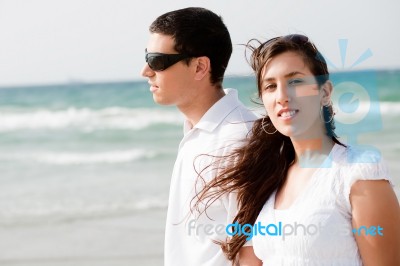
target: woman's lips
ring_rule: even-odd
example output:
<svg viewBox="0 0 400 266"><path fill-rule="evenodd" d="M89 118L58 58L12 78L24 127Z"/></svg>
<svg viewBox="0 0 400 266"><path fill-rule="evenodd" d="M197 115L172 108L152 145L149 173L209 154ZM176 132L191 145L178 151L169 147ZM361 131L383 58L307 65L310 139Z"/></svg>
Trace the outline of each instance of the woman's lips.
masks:
<svg viewBox="0 0 400 266"><path fill-rule="evenodd" d="M292 109L294 110L282 110L279 112L278 113L278 118L284 120L289 120L293 118L298 114L299 110Z"/></svg>

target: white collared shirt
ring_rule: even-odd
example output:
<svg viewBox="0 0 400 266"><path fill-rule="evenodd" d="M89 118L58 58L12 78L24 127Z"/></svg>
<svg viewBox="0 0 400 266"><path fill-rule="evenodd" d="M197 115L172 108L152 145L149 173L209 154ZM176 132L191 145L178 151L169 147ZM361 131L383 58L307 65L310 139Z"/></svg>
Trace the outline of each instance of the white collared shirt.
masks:
<svg viewBox="0 0 400 266"><path fill-rule="evenodd" d="M184 136L181 141L171 180L166 227L164 256L165 266L197 266L208 266L231 265L223 253L220 246L216 244L211 240L225 240L228 235L224 232L226 225L231 223L237 212L237 205L236 196L232 193L225 195L208 207L206 215L190 214L190 206L194 204L195 200L191 201L196 193L195 185L198 193L202 186L202 180L198 178L195 168L199 172L213 161L213 157L200 154L225 155L231 152L234 148L242 145L244 140L251 129L252 124L257 117L238 100L237 90L231 89L224 89L226 95L211 107L194 127L186 120L184 127ZM216 176L216 171L209 168L201 172L201 176L206 182Z"/></svg>

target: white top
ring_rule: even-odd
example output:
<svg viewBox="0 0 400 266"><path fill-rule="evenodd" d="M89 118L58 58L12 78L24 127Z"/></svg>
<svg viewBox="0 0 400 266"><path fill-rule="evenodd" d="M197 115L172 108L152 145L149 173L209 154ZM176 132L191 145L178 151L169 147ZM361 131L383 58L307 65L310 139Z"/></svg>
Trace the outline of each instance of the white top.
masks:
<svg viewBox="0 0 400 266"><path fill-rule="evenodd" d="M257 218L256 225L259 221L263 227L273 223L278 229L281 221L281 235L271 235L275 233L273 227L269 227L269 232L264 235L257 234L253 238L253 246L255 253L266 265L323 266L331 265L340 266L349 266L362 265L358 249L352 229L352 213L349 196L352 184L358 180L374 180L385 179L390 181L388 172L379 154L368 151L361 151L351 147L348 148L335 144L324 167L319 169L314 173L306 187L287 210L274 210L276 192L272 194ZM366 233L363 229L360 233Z"/></svg>
<svg viewBox="0 0 400 266"><path fill-rule="evenodd" d="M212 242L212 240L224 240L227 236L225 228L233 219L237 212L237 204L235 195L231 194L222 197L211 205L207 210L207 215L189 214L189 208L195 201L190 202L195 194L195 186L198 176L194 168L199 172L211 163L213 157L207 156L201 156L194 160L197 156L202 154L225 155L241 144L250 130L256 117L252 112L239 102L236 90L227 89L224 96L208 110L197 124L193 128L186 120L184 128L184 136L179 146L179 150L171 179L165 238L165 266L197 266L207 266L232 265L224 256L220 246ZM201 175L206 181L216 176L216 170L208 169ZM197 182L197 193L201 188L202 182Z"/></svg>

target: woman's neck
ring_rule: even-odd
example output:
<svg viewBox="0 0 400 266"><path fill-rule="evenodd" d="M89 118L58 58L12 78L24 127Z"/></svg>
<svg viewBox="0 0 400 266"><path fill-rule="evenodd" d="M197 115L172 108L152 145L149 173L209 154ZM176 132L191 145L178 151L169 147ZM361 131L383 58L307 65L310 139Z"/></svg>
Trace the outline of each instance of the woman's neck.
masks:
<svg viewBox="0 0 400 266"><path fill-rule="evenodd" d="M292 138L291 140L294 147L295 152L296 156L296 164L298 163L300 167L311 168L316 168L320 166L329 155L334 145L334 141L328 136L325 135L321 137L314 139L296 139Z"/></svg>

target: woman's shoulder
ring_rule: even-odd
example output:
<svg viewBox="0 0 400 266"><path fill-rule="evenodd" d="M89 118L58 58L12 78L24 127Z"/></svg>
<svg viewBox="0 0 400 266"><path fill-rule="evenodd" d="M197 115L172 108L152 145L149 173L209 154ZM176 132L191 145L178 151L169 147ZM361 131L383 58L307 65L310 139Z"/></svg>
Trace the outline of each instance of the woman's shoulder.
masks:
<svg viewBox="0 0 400 266"><path fill-rule="evenodd" d="M342 146L337 144L333 153L332 163L337 171L334 171L334 189L338 196L337 201L342 208L350 215L352 208L350 202L350 194L352 186L358 181L363 180L387 180L393 187L393 183L389 175L389 171L379 150L373 147L367 146L348 145Z"/></svg>
<svg viewBox="0 0 400 266"><path fill-rule="evenodd" d="M333 162L340 171L340 178L350 186L357 180L374 180L385 179L390 181L388 168L380 151L376 148L371 146L351 145L343 146L336 144L336 148L332 158Z"/></svg>
<svg viewBox="0 0 400 266"><path fill-rule="evenodd" d="M382 156L379 150L373 146L355 145L345 145L335 144L332 156L333 162L340 164L346 164L351 166L355 166L357 164L361 164L370 163L374 164L378 163L383 162Z"/></svg>

